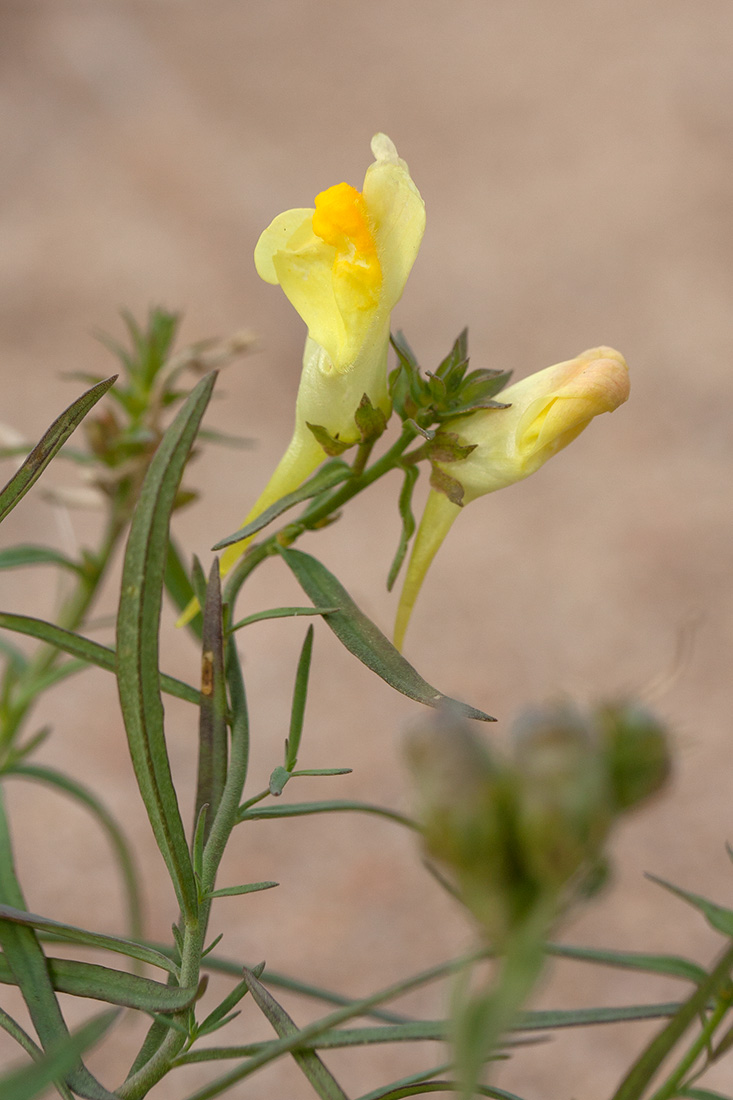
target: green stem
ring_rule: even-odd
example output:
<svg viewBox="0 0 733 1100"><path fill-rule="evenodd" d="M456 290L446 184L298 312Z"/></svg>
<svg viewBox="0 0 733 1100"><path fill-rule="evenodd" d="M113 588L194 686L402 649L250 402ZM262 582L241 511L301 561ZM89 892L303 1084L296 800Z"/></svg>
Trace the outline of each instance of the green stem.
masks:
<svg viewBox="0 0 733 1100"><path fill-rule="evenodd" d="M698 1059L710 1046L713 1034L731 1007L731 992L730 990L720 996L718 1002L705 1023L698 1037L680 1061L677 1067L664 1084L653 1095L649 1100L671 1100L678 1095L687 1074L691 1071Z"/></svg>
<svg viewBox="0 0 733 1100"><path fill-rule="evenodd" d="M258 543L251 545L239 563L232 571L224 587L223 602L233 607L239 591L247 578L266 558L276 554L278 545L291 545L304 531L318 528L348 501L388 472L398 466L404 452L417 435L416 429L409 425L403 425L402 433L392 446L375 462L367 469L359 470L359 455L354 464L354 474L345 482L325 498L307 508L301 517Z"/></svg>

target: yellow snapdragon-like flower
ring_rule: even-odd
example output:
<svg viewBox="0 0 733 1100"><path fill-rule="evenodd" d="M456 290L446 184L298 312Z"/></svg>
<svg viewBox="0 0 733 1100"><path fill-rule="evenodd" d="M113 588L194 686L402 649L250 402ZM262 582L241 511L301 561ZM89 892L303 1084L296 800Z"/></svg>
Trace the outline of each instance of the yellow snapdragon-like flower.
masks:
<svg viewBox="0 0 733 1100"><path fill-rule="evenodd" d="M629 391L628 367L621 353L607 347L599 347L584 352L574 359L552 366L533 374L502 391L498 399L511 404L509 408L480 410L448 422L447 430L457 435L461 444L475 446L467 457L450 462L435 462L439 470L458 482L463 491L462 504L526 478L579 435L595 416L614 410L628 399ZM426 573L439 547L462 508L441 491L432 490L415 539L398 608L394 644L401 647L412 610Z"/></svg>
<svg viewBox="0 0 733 1100"><path fill-rule="evenodd" d="M373 406L390 415L386 372L391 311L400 298L419 249L425 226L425 206L406 165L387 136L378 133L370 143L375 160L367 170L361 192L344 182L329 188L315 198L315 208L296 209L280 214L262 234L255 249L255 266L263 280L280 286L308 327L292 440L262 495L244 522L249 522L282 496L298 487L326 457L307 424L317 425L342 442L355 443L360 436L353 416L366 392ZM245 541L227 549L221 561L225 573L247 547Z"/></svg>

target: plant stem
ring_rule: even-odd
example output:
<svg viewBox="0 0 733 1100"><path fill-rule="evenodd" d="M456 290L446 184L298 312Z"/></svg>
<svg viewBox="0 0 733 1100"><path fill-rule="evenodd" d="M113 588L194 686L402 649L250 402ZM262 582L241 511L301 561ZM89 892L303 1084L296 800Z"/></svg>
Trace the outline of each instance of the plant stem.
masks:
<svg viewBox="0 0 733 1100"><path fill-rule="evenodd" d="M655 1092L649 1100L671 1100L678 1095L686 1076L701 1055L710 1045L713 1034L730 1008L733 991L729 990L720 995L718 1002L702 1028L698 1037L680 1061L677 1067L660 1089Z"/></svg>

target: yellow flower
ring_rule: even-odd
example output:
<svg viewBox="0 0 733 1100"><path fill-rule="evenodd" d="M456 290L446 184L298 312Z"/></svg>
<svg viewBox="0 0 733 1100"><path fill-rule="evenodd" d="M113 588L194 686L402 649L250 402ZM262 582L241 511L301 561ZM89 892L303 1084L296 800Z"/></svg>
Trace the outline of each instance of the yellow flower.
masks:
<svg viewBox="0 0 733 1100"><path fill-rule="evenodd" d="M445 429L456 434L461 445L473 445L474 449L467 457L447 463L436 462L439 472L454 480L463 492L461 505L453 502L442 492L433 490L430 494L415 540L399 604L395 632L395 645L401 647L413 607L428 568L463 504L529 476L579 435L596 415L612 411L627 400L629 392L628 368L621 354L607 346L587 350L574 359L546 368L516 383L500 393L498 399L511 405L506 409L484 409L450 421Z"/></svg>
<svg viewBox="0 0 733 1100"><path fill-rule="evenodd" d="M255 250L255 266L264 281L279 285L308 327L292 439L267 485L242 525L250 522L281 497L296 489L324 459L324 452L307 425L320 426L340 441L351 445L360 438L354 415L365 393L373 406L389 417L390 407L386 372L391 311L400 298L419 249L425 226L425 209L423 201L392 141L380 132L370 142L375 161L367 170L361 192L346 183L338 183L317 195L314 208L293 209L280 214L261 235ZM229 571L246 549L248 538L225 549L221 563L222 576ZM199 607L193 603L178 622L189 622Z"/></svg>

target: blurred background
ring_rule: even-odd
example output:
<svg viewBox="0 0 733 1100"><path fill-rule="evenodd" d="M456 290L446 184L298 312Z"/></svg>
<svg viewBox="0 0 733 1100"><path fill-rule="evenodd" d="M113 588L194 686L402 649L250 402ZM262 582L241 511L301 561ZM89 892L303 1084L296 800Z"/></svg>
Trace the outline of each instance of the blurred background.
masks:
<svg viewBox="0 0 733 1100"><path fill-rule="evenodd" d="M343 179L359 187L377 129L391 135L425 198L429 218L423 246L392 325L403 329L426 367L435 367L466 323L474 366L512 369L516 378L602 343L621 349L632 371L632 399L527 482L470 505L436 559L411 624L405 654L431 683L498 716L497 739L524 705L567 695L582 701L636 693L652 702L673 728L678 768L668 794L615 833L613 884L560 931L569 942L714 957L718 940L699 916L643 877L647 871L731 905L733 874L723 843L730 838L732 563L730 379L733 287L733 9L727 0L371 0L370 4L303 0L139 0L1 0L0 13L0 422L33 441L82 388L69 372L113 373L115 363L93 333L122 337L121 306L142 317L154 303L183 312L182 343L249 330L257 336L257 350L223 375L207 424L254 440L246 452L208 448L188 473L203 498L175 519L179 542L209 563L211 543L237 526L289 440L304 331L280 290L259 282L252 263L254 242L273 216ZM342 818L251 825L235 844L219 884L277 878L280 889L219 903L213 923L226 932L221 951L359 996L457 952L471 941L468 923L419 866L412 837L377 819ZM350 778L301 781L296 797L356 797L409 808L400 737L420 710L374 679L318 624L302 764L354 767ZM123 931L122 894L105 840L81 810L17 780L9 792L17 853L31 910L101 930ZM133 783L111 678L95 670L57 689L35 716L56 728L39 756L101 790L141 853L150 936L166 938L176 913ZM653 1024L558 1035L499 1068L496 1083L534 1100L606 1098ZM397 600L383 585L398 536L395 484L373 488L340 524L302 544L334 568L362 608L389 632ZM255 744L253 790L280 760L303 624L287 620L257 626L244 638ZM552 967L535 1003L545 1006L675 999L679 986L569 963ZM97 516L53 508L40 488L74 484L74 467L59 461L3 527L3 543L50 541L66 549L95 536ZM436 1051L386 1049L326 1059L348 1091L356 1095L439 1057ZM30 570L0 577L2 608L51 616L59 597L54 576ZM168 705L170 749L188 819L196 744L189 710ZM127 1019L90 1063L110 1087L119 1082L143 1030ZM312 1095L295 1068L283 1064L236 1088L236 1097L297 1098ZM242 614L299 596L274 561L244 595ZM168 671L196 680L198 654L168 614L164 644ZM178 1100L210 1077L197 1066L157 1088L161 1100ZM439 1016L446 993L432 990L404 1006ZM312 1003L288 1000L298 1023L308 1019ZM720 1068L709 1084L731 1088L733 1069ZM95 1007L68 1002L74 1024ZM248 1014L250 1030L268 1038L268 1026ZM0 1002L14 1012L18 1000L3 986ZM98 615L114 612L113 582ZM2 1041L4 1065L18 1055Z"/></svg>

